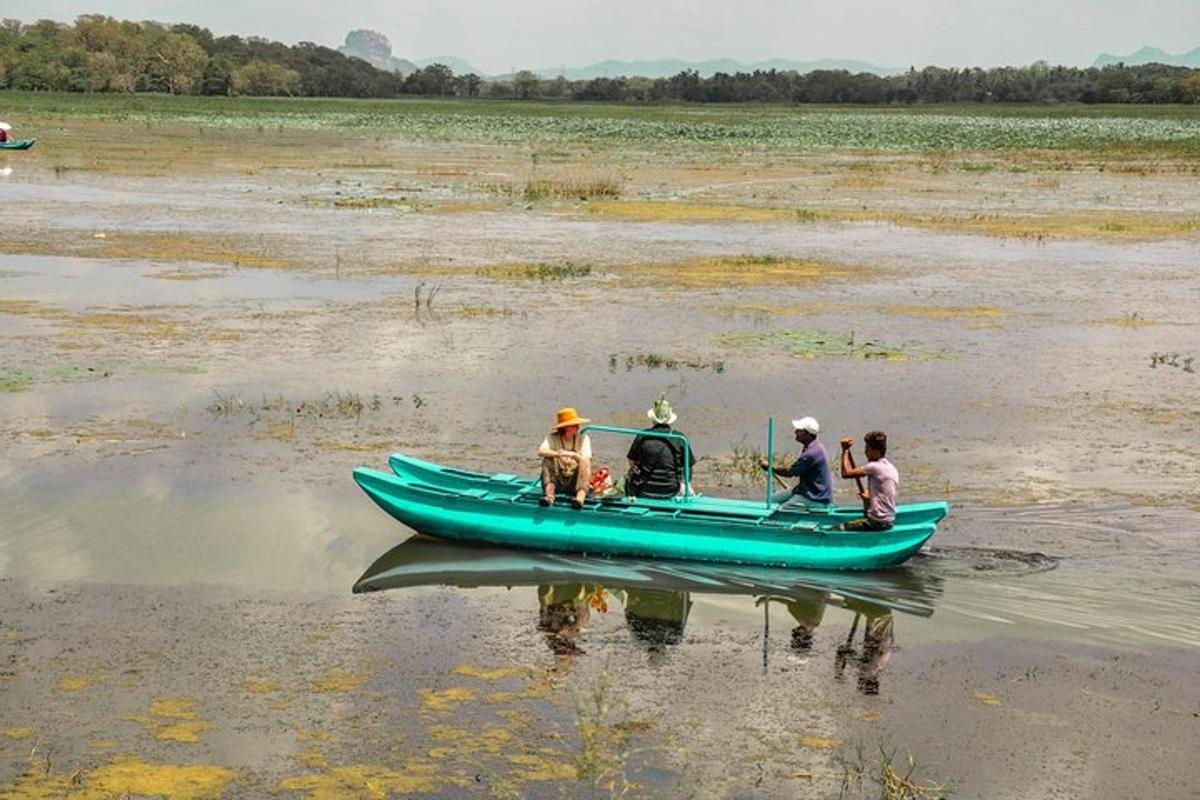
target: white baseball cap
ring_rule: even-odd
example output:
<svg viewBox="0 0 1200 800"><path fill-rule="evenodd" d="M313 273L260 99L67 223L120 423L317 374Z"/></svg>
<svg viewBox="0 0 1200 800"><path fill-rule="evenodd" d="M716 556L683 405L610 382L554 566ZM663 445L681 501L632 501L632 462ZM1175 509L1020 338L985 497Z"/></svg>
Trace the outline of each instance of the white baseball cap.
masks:
<svg viewBox="0 0 1200 800"><path fill-rule="evenodd" d="M804 430L814 435L819 434L819 424L815 418L809 417L802 417L804 418L792 420L792 425L795 430Z"/></svg>

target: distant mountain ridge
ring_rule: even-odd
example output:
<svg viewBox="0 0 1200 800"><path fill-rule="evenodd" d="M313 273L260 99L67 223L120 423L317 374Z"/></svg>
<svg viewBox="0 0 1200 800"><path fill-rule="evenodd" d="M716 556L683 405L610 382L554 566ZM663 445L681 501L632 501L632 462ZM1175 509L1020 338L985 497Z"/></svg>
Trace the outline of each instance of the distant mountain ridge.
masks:
<svg viewBox="0 0 1200 800"><path fill-rule="evenodd" d="M1154 63L1195 68L1200 68L1200 46L1184 54L1170 54L1156 47L1145 46L1133 53L1125 56L1103 53L1097 57L1093 64L1094 67L1102 67L1115 64L1122 63L1128 66L1135 66Z"/></svg>
<svg viewBox="0 0 1200 800"><path fill-rule="evenodd" d="M702 77L710 77L718 72L732 74L740 72L747 73L759 70L795 71L805 73L817 70L844 70L854 73L872 73L883 76L898 74L905 70L888 67L882 67L861 61L845 59L825 59L809 61L776 58L750 63L746 63L730 58L723 58L696 62L672 59L625 61L615 60L606 60L582 67L568 68L546 68L531 70L542 78L553 78L561 75L570 80L588 80L599 77L631 77L636 76L652 78L668 77L689 70L696 71Z"/></svg>

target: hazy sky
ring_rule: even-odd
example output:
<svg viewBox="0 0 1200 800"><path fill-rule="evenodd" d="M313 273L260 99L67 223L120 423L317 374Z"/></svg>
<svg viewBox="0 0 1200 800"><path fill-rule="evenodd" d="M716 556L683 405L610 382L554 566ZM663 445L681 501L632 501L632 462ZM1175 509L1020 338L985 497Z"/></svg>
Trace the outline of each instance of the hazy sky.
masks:
<svg viewBox="0 0 1200 800"><path fill-rule="evenodd" d="M265 0L0 0L0 17L70 19L82 13L101 13L123 18L198 23L221 33L264 36L291 44L303 40L338 46L350 28L371 28L389 36L395 55L412 59L453 53L491 74L524 67L581 66L604 59L677 58L691 60L731 57L746 61L775 57L799 59L854 58L885 66L1026 64L1038 59L1086 66L1101 52L1128 53L1147 43L1177 53L1200 46L1200 0L822 0L558 0L293 0L287 3Z"/></svg>

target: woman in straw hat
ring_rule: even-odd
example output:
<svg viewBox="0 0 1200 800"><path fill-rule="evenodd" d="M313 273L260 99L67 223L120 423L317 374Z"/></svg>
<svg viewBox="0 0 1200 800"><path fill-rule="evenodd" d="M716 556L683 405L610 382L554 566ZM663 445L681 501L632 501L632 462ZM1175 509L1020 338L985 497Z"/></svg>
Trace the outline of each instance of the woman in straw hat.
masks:
<svg viewBox="0 0 1200 800"><path fill-rule="evenodd" d="M537 455L542 458L541 480L544 494L539 501L542 506L550 506L554 504L557 491L574 495L570 505L577 509L581 509L586 498L591 474L591 462L592 452L589 436L579 433L580 426L591 420L579 417L574 408L566 407L557 411L557 421L538 448Z"/></svg>

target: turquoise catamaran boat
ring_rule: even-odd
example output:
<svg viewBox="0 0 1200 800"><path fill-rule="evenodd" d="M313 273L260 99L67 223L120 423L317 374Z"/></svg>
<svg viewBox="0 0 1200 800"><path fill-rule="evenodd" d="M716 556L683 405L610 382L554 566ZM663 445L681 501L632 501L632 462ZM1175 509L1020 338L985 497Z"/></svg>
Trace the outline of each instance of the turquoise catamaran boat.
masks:
<svg viewBox="0 0 1200 800"><path fill-rule="evenodd" d="M886 531L838 531L835 526L862 515L861 507L834 507L827 510L796 511L765 502L691 496L662 500L638 499L636 503L621 499L588 502L580 512L565 505L539 507L540 481L503 473L488 474L442 466L397 453L389 459L391 474L360 467L353 472L356 482L386 512L415 531L444 539L553 551L836 570L872 570L903 563L926 543L949 508L945 501L899 505L894 526ZM647 431L592 425L584 429L645 436ZM685 464L685 486L690 478L690 465Z"/></svg>

